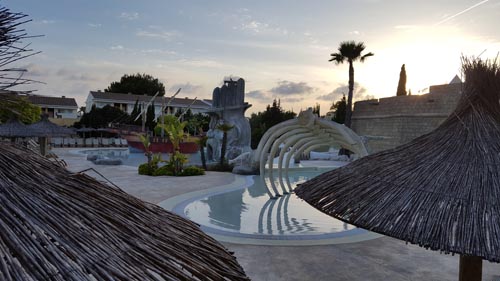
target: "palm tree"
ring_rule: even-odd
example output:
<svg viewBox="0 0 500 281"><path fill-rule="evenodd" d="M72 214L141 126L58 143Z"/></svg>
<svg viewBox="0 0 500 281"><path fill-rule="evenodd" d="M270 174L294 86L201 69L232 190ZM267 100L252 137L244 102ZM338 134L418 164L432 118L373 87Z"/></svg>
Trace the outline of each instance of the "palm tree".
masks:
<svg viewBox="0 0 500 281"><path fill-rule="evenodd" d="M208 138L207 136L203 134L198 138L197 143L199 145L200 149L200 155L203 168L203 169L207 170L206 160L205 149Z"/></svg>
<svg viewBox="0 0 500 281"><path fill-rule="evenodd" d="M363 42L356 43L355 41L345 41L340 43L338 50L340 52L331 54L332 58L328 61L332 61L336 64L343 64L346 60L349 64L349 71L348 94L347 107L345 121L345 125L350 128L351 126L352 107L352 103L354 83L354 73L353 62L357 61L364 62L365 59L370 56L373 56L374 54L370 52L366 54L362 55L361 53L365 50L365 46Z"/></svg>
<svg viewBox="0 0 500 281"><path fill-rule="evenodd" d="M227 123L225 123L217 126L216 129L217 129L223 132L223 137L221 147L220 166L222 167L224 164L225 160L225 156L227 148L227 136L229 131L234 128L234 126Z"/></svg>

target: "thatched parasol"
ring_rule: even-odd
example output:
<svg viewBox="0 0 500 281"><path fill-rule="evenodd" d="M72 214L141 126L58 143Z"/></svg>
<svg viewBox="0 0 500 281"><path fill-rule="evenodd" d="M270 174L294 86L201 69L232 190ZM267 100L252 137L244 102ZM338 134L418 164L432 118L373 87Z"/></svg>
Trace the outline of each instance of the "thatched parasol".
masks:
<svg viewBox="0 0 500 281"><path fill-rule="evenodd" d="M71 129L59 126L55 124L48 120L48 114L42 114L40 121L29 125L27 127L33 131L38 132L39 138L40 151L42 155L46 156L48 142L47 141L47 137L63 137L75 134L75 131Z"/></svg>
<svg viewBox="0 0 500 281"><path fill-rule="evenodd" d="M462 281L475 271L476 277L466 280L480 280L482 259L500 263L500 70L495 63L464 59L465 82L462 97L456 109L444 123L432 132L399 147L365 157L346 166L321 175L302 184L295 190L297 195L321 211L350 224L428 248L446 253L458 253L462 255L460 259L460 277Z"/></svg>
<svg viewBox="0 0 500 281"><path fill-rule="evenodd" d="M10 119L4 124L0 124L0 137L14 138L19 137L28 137L39 136L38 132L36 132L32 130L26 125L19 121L18 118L14 117Z"/></svg>
<svg viewBox="0 0 500 281"><path fill-rule="evenodd" d="M248 280L235 258L220 244L202 232L197 225L157 206L142 201L129 195L122 191L103 184L85 175L73 174L38 155L12 145L4 144L0 146L0 232L0 280Z"/></svg>
<svg viewBox="0 0 500 281"><path fill-rule="evenodd" d="M75 134L75 131L69 128L63 127L55 124L48 120L48 115L46 114L42 114L41 117L40 121L36 122L27 126L31 129L38 132L40 136L51 137L63 137Z"/></svg>

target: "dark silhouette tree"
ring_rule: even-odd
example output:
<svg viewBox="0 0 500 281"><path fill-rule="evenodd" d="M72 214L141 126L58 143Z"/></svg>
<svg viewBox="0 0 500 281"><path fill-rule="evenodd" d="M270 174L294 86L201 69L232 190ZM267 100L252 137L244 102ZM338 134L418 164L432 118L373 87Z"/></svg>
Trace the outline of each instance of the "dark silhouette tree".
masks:
<svg viewBox="0 0 500 281"><path fill-rule="evenodd" d="M163 96L165 93L165 88L162 82L150 75L137 73L137 74L128 75L128 74L123 75L119 81L112 82L105 90L105 92L121 93L125 94L130 93L140 95L144 95L154 96L159 91L159 96Z"/></svg>
<svg viewBox="0 0 500 281"><path fill-rule="evenodd" d="M18 119L22 122L26 124L30 124L35 122L39 120L42 111L40 107L29 102L26 97L18 96L14 94L4 93L5 97L0 95L0 124L4 123L10 119L14 115L18 116Z"/></svg>
<svg viewBox="0 0 500 281"><path fill-rule="evenodd" d="M31 123L39 120L40 116L40 107L31 104L26 98L17 96L15 92L8 92L8 90L16 86L29 84L36 81L22 77L27 71L27 69L10 66L11 64L40 53L29 48L30 44L23 43L24 40L36 37L28 35L25 30L21 28L22 25L31 21L26 14L11 12L8 8L0 7L0 123L5 121L13 115L17 115L22 122Z"/></svg>
<svg viewBox="0 0 500 281"><path fill-rule="evenodd" d="M365 50L365 46L363 42L356 43L355 41L345 41L340 43L340 45L338 49L338 53L332 53L331 56L330 62L333 62L338 65L343 63L347 61L349 64L349 72L348 93L346 115L344 124L350 128L351 126L352 108L352 104L354 85L354 70L353 63L356 61L364 62L366 58L375 55L370 52L364 55L361 53Z"/></svg>
<svg viewBox="0 0 500 281"><path fill-rule="evenodd" d="M252 114L250 120L249 120L251 128L251 146L253 149L257 148L259 142L266 131L273 126L284 121L294 118L296 115L293 111L286 111L282 109L280 105L280 101L275 99L272 104L267 106L265 111Z"/></svg>
<svg viewBox="0 0 500 281"><path fill-rule="evenodd" d="M147 108L146 115L146 119L145 124L146 128L150 131L153 131L156 126L155 117L155 111L154 102Z"/></svg>
<svg viewBox="0 0 500 281"><path fill-rule="evenodd" d="M227 123L225 123L217 126L216 129L217 129L223 132L223 135L221 147L220 166L223 167L225 163L225 156L227 149L227 143L228 133L232 128L233 130L234 126Z"/></svg>
<svg viewBox="0 0 500 281"><path fill-rule="evenodd" d="M203 169L207 170L206 160L205 149L208 138L207 136L203 134L196 141L199 147L200 151L200 156L202 164ZM202 130L201 127L200 130Z"/></svg>
<svg viewBox="0 0 500 281"><path fill-rule="evenodd" d="M397 90L396 96L403 96L407 95L406 88L406 83L407 79L405 67L405 64L403 64L401 68L399 80Z"/></svg>
<svg viewBox="0 0 500 281"><path fill-rule="evenodd" d="M317 103L316 104L312 109L312 113L318 116L320 116L320 105L321 104Z"/></svg>
<svg viewBox="0 0 500 281"><path fill-rule="evenodd" d="M90 112L84 114L81 118L79 122L75 123L74 126L78 128L83 127L102 128L107 127L109 123L114 122L119 119L123 120L131 118L127 113L119 109L109 105L99 108L93 106Z"/></svg>
<svg viewBox="0 0 500 281"><path fill-rule="evenodd" d="M333 110L335 113L334 117L331 120L341 124L344 124L345 120L347 104L346 106L346 99L345 94L344 94L341 100L338 101L331 105L330 110Z"/></svg>

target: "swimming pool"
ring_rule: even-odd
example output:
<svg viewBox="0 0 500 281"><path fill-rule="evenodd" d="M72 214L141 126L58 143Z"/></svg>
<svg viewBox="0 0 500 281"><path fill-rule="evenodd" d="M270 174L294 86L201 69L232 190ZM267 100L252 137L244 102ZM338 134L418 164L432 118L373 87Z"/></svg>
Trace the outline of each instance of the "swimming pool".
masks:
<svg viewBox="0 0 500 281"><path fill-rule="evenodd" d="M127 148L91 148L75 151L79 154L91 155L95 155L106 158L115 159L121 159L124 165L137 167L141 164L146 163L147 159L143 152L132 152ZM197 165L201 164L200 156L198 152L194 154L187 154L189 161L187 165ZM168 160L170 156L166 153L162 153L161 160Z"/></svg>
<svg viewBox="0 0 500 281"><path fill-rule="evenodd" d="M275 199L269 198L259 176L247 176L242 184L216 191L189 197L178 200L171 209L175 212L199 224L202 230L222 241L249 244L266 244L273 245L269 241L279 242L278 245L284 245L288 242L295 246L305 242L304 245L344 243L348 241L358 241L376 238L377 235L337 220L318 211L300 199L294 194L288 194ZM309 169L290 172L290 181L295 185L326 171L325 169Z"/></svg>

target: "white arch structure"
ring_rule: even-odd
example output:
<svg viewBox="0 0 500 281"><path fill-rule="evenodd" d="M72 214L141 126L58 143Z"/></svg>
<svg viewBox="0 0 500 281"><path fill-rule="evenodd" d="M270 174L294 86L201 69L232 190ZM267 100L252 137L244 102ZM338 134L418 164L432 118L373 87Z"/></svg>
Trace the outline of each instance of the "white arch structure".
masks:
<svg viewBox="0 0 500 281"><path fill-rule="evenodd" d="M292 192L292 188L288 176L289 165L291 157L298 158L303 153L308 153L312 150L322 146L335 144L351 151L361 157L368 155L367 150L360 137L347 127L338 123L320 118L313 114L311 109L301 112L297 118L285 121L270 128L263 136L258 146L253 155L253 162L259 164L260 175L266 187L268 195L273 198ZM274 157L278 152L282 144L283 145L278 157L278 177L281 193L273 179L273 163ZM265 180L266 176L266 163L268 166L268 171L267 175L270 180L270 188ZM284 177L286 181L286 185L283 179Z"/></svg>

